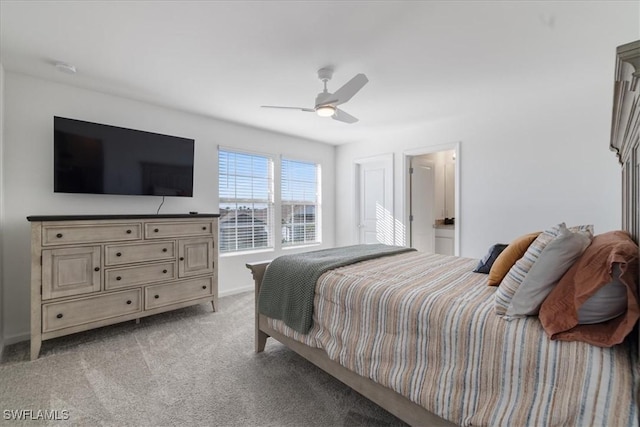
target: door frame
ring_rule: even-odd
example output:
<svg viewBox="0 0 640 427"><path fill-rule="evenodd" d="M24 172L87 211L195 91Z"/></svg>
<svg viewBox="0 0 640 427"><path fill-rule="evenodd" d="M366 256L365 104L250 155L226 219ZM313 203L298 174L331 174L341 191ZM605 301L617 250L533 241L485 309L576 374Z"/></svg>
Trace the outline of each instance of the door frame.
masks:
<svg viewBox="0 0 640 427"><path fill-rule="evenodd" d="M404 199L402 205L404 211L402 216L405 226L405 231L403 240L405 245L410 241L410 229L411 225L409 220L411 196L410 191L410 177L409 173L410 163L412 157L444 151L453 150L456 157L455 180L455 212L456 224L454 236L454 256L460 256L460 248L461 224L459 220L461 211L460 195L461 191L461 141L454 142L416 148L403 151L403 176L402 183L403 189L402 194Z"/></svg>
<svg viewBox="0 0 640 427"><path fill-rule="evenodd" d="M387 181L387 176L385 176L385 193L389 198L388 203L391 208L391 216L395 219L394 180L394 153L388 153L380 155L355 159L353 162L353 168L355 187L354 210L354 241L361 244L360 235L360 230L361 226L360 222L361 208L361 182L360 175L361 166L368 163L379 162L383 162L385 170L389 172ZM392 232L391 238L394 243L396 240L396 231L394 225Z"/></svg>

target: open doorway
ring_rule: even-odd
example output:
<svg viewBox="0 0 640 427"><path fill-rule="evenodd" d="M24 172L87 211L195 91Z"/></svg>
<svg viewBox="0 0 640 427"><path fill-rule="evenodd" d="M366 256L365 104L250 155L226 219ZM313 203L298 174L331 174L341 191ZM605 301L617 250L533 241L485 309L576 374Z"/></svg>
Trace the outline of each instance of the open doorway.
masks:
<svg viewBox="0 0 640 427"><path fill-rule="evenodd" d="M404 153L405 157L405 219L407 226L406 244L423 252L451 255L460 255L460 205L459 201L460 185L459 179L460 173L460 166L459 143L449 144L413 150Z"/></svg>

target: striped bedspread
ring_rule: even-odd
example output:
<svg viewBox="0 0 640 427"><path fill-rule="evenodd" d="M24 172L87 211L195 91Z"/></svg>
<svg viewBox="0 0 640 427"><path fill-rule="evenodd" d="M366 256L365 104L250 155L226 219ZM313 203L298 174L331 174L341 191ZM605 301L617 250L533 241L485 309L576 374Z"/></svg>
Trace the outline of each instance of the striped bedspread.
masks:
<svg viewBox="0 0 640 427"><path fill-rule="evenodd" d="M477 260L414 252L359 263L329 271L320 277L316 286L314 324L310 332L304 335L290 329L281 321L269 319L270 327L307 345L324 349L331 358L352 371L394 390L443 418L461 425L476 426L638 426L638 410L636 406L636 387L629 347L600 348L583 343L549 341L536 317L504 321L494 311L494 288L486 286L486 275L473 273Z"/></svg>

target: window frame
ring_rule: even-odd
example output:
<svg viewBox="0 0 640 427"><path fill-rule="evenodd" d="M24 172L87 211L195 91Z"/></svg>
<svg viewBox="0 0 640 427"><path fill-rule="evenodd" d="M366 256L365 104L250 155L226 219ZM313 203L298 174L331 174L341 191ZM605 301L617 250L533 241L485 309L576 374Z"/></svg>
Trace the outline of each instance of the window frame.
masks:
<svg viewBox="0 0 640 427"><path fill-rule="evenodd" d="M220 256L224 257L264 252L275 252L299 249L305 247L322 245L322 163L312 160L305 160L281 154L276 154L218 145L218 208L220 213L219 250ZM303 201L306 205L315 206L315 240L305 240L301 242L288 244L284 243L282 237L283 206L289 203L283 199L282 194L283 185L282 170L284 162L293 162L313 165L315 170L315 203ZM267 180L270 184L267 201L254 199L222 197L221 185L222 171L220 161L222 152L231 154L262 157L268 159L269 164ZM267 246L238 247L238 236L236 231L235 250L223 249L223 205L233 203L248 205L252 203L267 203L268 221L266 226L268 242Z"/></svg>
<svg viewBox="0 0 640 427"><path fill-rule="evenodd" d="M276 204L274 191L275 183L275 165L274 156L270 154L219 146L218 151L218 207L221 215L220 222L219 251L221 255L232 255L250 252L271 251L275 249L274 229ZM267 182L267 198L226 197L222 197L221 185L222 181L221 156L222 153L260 158L267 160L267 177L257 177L253 175L242 175L237 173L237 169L233 174L226 173L227 176L250 178L253 186L253 179L265 179ZM238 237L238 222L235 223L236 235L233 241L235 245L235 249L227 249L223 232L224 217L222 217L222 205L235 205L236 217L240 205L251 206L253 226L246 226L254 229L251 233L252 244L248 247L241 244L243 242ZM265 225L266 235L266 246L255 246L255 216L253 214L255 205L266 205L266 212L267 220ZM237 181L234 186L237 192Z"/></svg>
<svg viewBox="0 0 640 427"><path fill-rule="evenodd" d="M322 181L322 168L321 164L314 161L296 159L288 156L281 156L279 168L279 202L276 207L277 211L280 215L280 236L281 248L285 250L307 246L322 244L322 211L321 207ZM310 165L314 166L315 201L301 200L285 200L283 196L283 191L285 178L283 173L285 162ZM303 241L297 242L285 243L284 238L284 229L285 225L283 211L285 205L302 206L314 206L314 218L313 222L314 230L314 240L306 240L308 226L306 208L303 214L305 220L301 223L293 222L289 224L292 229L294 226L302 224L303 228ZM287 179L290 181L306 183L312 182L301 179L294 180ZM296 232L292 230L291 234L295 236Z"/></svg>

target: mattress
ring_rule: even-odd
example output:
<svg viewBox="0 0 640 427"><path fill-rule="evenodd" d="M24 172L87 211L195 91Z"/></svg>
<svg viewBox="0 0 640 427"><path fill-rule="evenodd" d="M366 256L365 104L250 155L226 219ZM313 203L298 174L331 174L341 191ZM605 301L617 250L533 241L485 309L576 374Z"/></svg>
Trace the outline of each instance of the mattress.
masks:
<svg viewBox="0 0 640 427"><path fill-rule="evenodd" d="M307 334L300 334L278 320L269 319L269 325L279 332L309 346L323 349L332 360L353 371L401 394L435 414L459 425L522 426L529 425L638 426L636 398L637 383L630 348L626 345L602 348L579 342L550 341L536 317L506 321L494 313L494 288L486 286L486 275L472 272L477 260L442 255L413 252L367 261L331 270L318 279L314 301L313 327Z"/></svg>

